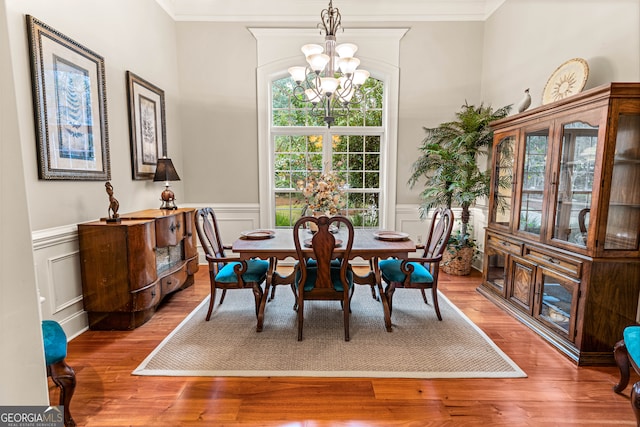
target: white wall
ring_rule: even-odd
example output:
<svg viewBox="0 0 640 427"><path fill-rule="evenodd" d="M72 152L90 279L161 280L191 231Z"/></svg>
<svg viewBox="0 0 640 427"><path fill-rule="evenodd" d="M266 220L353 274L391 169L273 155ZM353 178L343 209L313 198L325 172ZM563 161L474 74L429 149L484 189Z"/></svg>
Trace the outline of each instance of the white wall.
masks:
<svg viewBox="0 0 640 427"><path fill-rule="evenodd" d="M39 304L34 274L29 221L29 213L23 177L23 166L17 121L14 78L9 61L1 60L0 65L0 198L0 281L0 363L5 367L0 384L0 405L48 404L48 398L39 311ZM5 4L0 0L0 58L7 58L9 54L9 37L6 24Z"/></svg>
<svg viewBox="0 0 640 427"><path fill-rule="evenodd" d="M541 105L542 92L549 77L558 66L570 59L578 57L585 59L589 66L589 75L585 90L614 81L640 82L640 0L611 0L607 1L585 0L508 0L486 21L483 52L482 97L497 106L517 104L526 88L530 88L532 100L531 108Z"/></svg>
<svg viewBox="0 0 640 427"><path fill-rule="evenodd" d="M179 173L184 170L182 156L178 110L177 61L175 23L154 0L85 0L5 0L7 4L9 34L11 42L11 59L14 70L21 143L24 159L26 189L30 208L32 230L39 230L93 220L107 215L108 200L103 181L47 181L38 179L37 158L32 104L28 46L24 14L29 14L104 57L106 73L107 113L112 182L121 213L158 206L162 185L151 181L133 181L131 177L131 156L128 121L125 71L130 70L164 90L166 102L168 153L173 159ZM182 192L183 182L176 182L173 186L180 203Z"/></svg>

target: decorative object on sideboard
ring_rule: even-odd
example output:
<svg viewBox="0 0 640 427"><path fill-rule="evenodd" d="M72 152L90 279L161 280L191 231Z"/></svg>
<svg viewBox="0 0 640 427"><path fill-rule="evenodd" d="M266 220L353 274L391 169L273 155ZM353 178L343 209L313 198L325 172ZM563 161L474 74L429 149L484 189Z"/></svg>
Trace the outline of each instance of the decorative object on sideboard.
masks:
<svg viewBox="0 0 640 427"><path fill-rule="evenodd" d="M167 155L165 108L165 96L163 90L133 73L130 71L126 71L131 152L132 170L132 179L137 180L145 180L152 179L158 159Z"/></svg>
<svg viewBox="0 0 640 427"><path fill-rule="evenodd" d="M351 105L356 107L364 101L366 97L363 87L370 74L367 70L356 70L361 61L353 56L358 48L355 44L347 43L336 45L336 34L341 27L341 15L338 8L334 8L330 0L328 8L321 11L321 22L318 26L325 36L325 46L314 44L305 44L301 49L306 58L308 65L289 68L289 72L295 84L291 94L298 101L311 103L312 107L311 111L323 118L329 128L334 123L336 115L347 113Z"/></svg>
<svg viewBox="0 0 640 427"><path fill-rule="evenodd" d="M173 192L170 188L170 181L180 181L180 178L177 173L171 159L164 157L157 160L157 165L153 181L165 181L165 189L161 194L161 199L162 203L159 209L168 209L170 210L177 209L175 202L175 196Z"/></svg>
<svg viewBox="0 0 640 427"><path fill-rule="evenodd" d="M589 68L587 62L581 58L575 58L567 61L559 66L552 74L549 78L543 91L542 104L558 101L580 92L585 86L589 72Z"/></svg>
<svg viewBox="0 0 640 427"><path fill-rule="evenodd" d="M531 102L531 97L529 92L529 88L528 88L523 92L525 92L524 96L518 104L517 109L519 113L521 113L525 111L530 106Z"/></svg>
<svg viewBox="0 0 640 427"><path fill-rule="evenodd" d="M35 125L38 159L38 178L45 180L85 180L106 181L110 179L110 162L107 123L106 91L104 58L33 17L27 14L26 19L29 43Z"/></svg>
<svg viewBox="0 0 640 427"><path fill-rule="evenodd" d="M106 191L108 195L109 201L108 214L108 218L105 220L109 223L120 223L121 219L118 214L119 204L118 200L114 197L114 193L112 184L108 180L105 184Z"/></svg>

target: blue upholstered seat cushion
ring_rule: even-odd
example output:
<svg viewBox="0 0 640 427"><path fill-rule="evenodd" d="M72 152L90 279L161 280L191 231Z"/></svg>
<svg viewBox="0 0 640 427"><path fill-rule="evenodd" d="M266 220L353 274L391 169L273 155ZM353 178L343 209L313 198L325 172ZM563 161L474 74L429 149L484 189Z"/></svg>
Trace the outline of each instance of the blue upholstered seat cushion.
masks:
<svg viewBox="0 0 640 427"><path fill-rule="evenodd" d="M307 263L307 277L304 286L304 291L310 291L315 287L315 283L317 276L317 262L311 258ZM331 277L334 289L340 293L344 290L342 282L340 279L340 259L331 260ZM349 268L346 274L349 288L353 287L353 271ZM300 269L296 269L295 282L295 286L299 287L301 273Z"/></svg>
<svg viewBox="0 0 640 427"><path fill-rule="evenodd" d="M383 279L388 282L404 282L406 275L401 270L401 260L397 259L387 259L379 262L379 266L381 273ZM414 270L411 276L410 281L413 283L427 283L425 284L433 283L433 278L428 269L421 264L416 262L410 262L409 264L413 266Z"/></svg>
<svg viewBox="0 0 640 427"><path fill-rule="evenodd" d="M50 320L44 320L42 323L42 330L46 365L50 365L58 362L64 359L67 354L67 338L61 326L57 322Z"/></svg>
<svg viewBox="0 0 640 427"><path fill-rule="evenodd" d="M624 329L623 336L624 342L628 353L631 358L636 364L640 364L640 326L629 326Z"/></svg>
<svg viewBox="0 0 640 427"><path fill-rule="evenodd" d="M269 267L269 262L265 260L256 259L247 260L247 271L242 275L242 279L246 282L262 282L266 277L266 273ZM216 281L222 283L237 283L238 281L236 274L234 270L235 266L239 264L238 262L232 262L227 264L221 269L219 271L215 278Z"/></svg>

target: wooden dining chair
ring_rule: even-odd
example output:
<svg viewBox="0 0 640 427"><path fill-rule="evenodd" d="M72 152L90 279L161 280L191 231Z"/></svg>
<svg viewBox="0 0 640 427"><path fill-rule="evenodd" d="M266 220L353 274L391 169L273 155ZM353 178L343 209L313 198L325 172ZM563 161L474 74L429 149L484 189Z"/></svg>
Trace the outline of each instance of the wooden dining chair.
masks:
<svg viewBox="0 0 640 427"><path fill-rule="evenodd" d="M380 279L386 283L386 287L379 286L380 292L384 292L388 305L390 318L393 308L393 296L396 288L403 288L420 289L424 303L428 304L425 289L431 289L434 308L438 319L442 320L438 302L437 289L440 262L444 251L448 243L452 230L454 219L451 209L439 208L434 211L429 227L423 255L419 257L400 260L395 258L379 261Z"/></svg>
<svg viewBox="0 0 640 427"><path fill-rule="evenodd" d="M223 289L219 304L223 304L227 289L252 289L254 293L256 317L258 316L259 308L263 293L261 284L265 282L269 265L268 261L258 259L242 260L226 257L225 249L231 249L222 243L215 213L212 208L200 208L196 214L195 223L198 236L204 251L209 267L209 272L211 291L209 306L206 318L209 322L215 303L216 289Z"/></svg>
<svg viewBox="0 0 640 427"><path fill-rule="evenodd" d="M354 238L354 228L349 219L343 216L321 217L305 216L297 221L293 229L293 237L298 261L295 267L294 285L297 292L297 307L298 341L302 341L304 317L304 301L311 300L335 300L340 301L343 314L345 341L349 341L349 329L350 301L353 294L353 273L349 264L349 260ZM344 224L344 231L339 234L332 233L329 226ZM317 225L318 230L311 235L306 228L306 223L313 223ZM346 235L346 241L341 242L338 236ZM312 251L304 250L311 247Z"/></svg>

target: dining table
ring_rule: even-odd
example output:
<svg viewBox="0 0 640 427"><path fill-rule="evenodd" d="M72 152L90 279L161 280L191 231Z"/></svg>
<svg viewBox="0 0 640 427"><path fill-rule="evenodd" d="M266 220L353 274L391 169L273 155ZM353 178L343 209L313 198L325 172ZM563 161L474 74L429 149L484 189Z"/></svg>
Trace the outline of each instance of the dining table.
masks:
<svg viewBox="0 0 640 427"><path fill-rule="evenodd" d="M241 233L241 236L232 244L232 251L242 260L257 258L269 260L269 269L267 274L265 287L259 307L256 330L260 332L263 328L265 312L267 301L273 297L276 285L290 285L295 295L294 281L295 271L288 275L282 275L277 270L278 261L297 257L292 229L278 228L271 230L253 230ZM389 305L382 289L381 279L378 264L379 259L395 258L404 259L417 250L416 245L406 233L366 228L356 228L352 248L350 254L350 261L359 258L369 262L370 270L365 276L354 273L354 284L371 286L372 297L380 301L383 308L384 321L386 330L391 332L391 317ZM335 230L337 240L346 240L346 229ZM309 233L310 238L312 232L308 229L301 229L299 233ZM303 250L312 254L314 249L304 246ZM338 246L333 251L338 253L345 250Z"/></svg>

